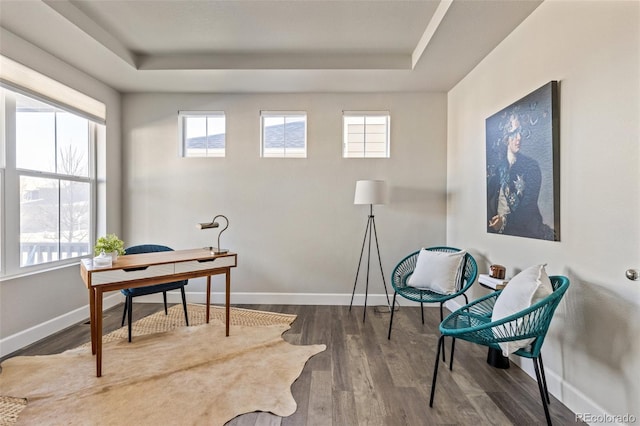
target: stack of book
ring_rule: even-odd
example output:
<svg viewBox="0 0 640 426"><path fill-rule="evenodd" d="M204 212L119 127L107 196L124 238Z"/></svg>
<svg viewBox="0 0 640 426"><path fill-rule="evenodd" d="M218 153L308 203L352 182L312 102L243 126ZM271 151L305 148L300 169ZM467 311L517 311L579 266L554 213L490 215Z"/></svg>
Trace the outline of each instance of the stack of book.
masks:
<svg viewBox="0 0 640 426"><path fill-rule="evenodd" d="M480 284L486 287L490 288L494 290L501 290L507 285L508 281L507 279L500 279L491 277L489 274L479 274L478 280Z"/></svg>

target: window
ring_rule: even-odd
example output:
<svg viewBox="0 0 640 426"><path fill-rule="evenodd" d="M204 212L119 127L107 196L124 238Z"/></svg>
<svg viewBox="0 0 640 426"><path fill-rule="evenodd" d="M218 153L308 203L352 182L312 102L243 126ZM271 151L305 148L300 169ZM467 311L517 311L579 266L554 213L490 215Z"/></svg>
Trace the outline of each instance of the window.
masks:
<svg viewBox="0 0 640 426"><path fill-rule="evenodd" d="M93 194L95 185L93 156L98 124L76 113L70 112L53 103L49 103L7 88L0 88L0 100L5 113L3 131L5 160L2 171L0 192L4 194L6 202L2 206L1 216L5 218L5 226L2 232L2 248L4 253L3 276L19 273L22 269L80 257L91 253L94 223ZM17 253L10 247L19 247Z"/></svg>
<svg viewBox="0 0 640 426"><path fill-rule="evenodd" d="M263 111L261 114L261 156L265 158L269 157L288 158L306 158L307 136L306 125L307 121L306 112L267 112Z"/></svg>
<svg viewBox="0 0 640 426"><path fill-rule="evenodd" d="M225 157L226 137L226 122L224 112L203 112L181 111L179 114L179 129L182 157Z"/></svg>
<svg viewBox="0 0 640 426"><path fill-rule="evenodd" d="M368 112L345 111L343 115L343 158L390 158L390 116L388 111Z"/></svg>

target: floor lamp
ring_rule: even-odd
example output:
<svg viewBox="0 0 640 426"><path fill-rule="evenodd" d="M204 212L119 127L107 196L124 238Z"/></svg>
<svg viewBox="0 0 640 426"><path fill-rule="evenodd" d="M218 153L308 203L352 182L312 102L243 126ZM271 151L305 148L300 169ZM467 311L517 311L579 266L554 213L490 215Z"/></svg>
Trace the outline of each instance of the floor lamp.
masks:
<svg viewBox="0 0 640 426"><path fill-rule="evenodd" d="M357 205L368 204L370 209L356 274L350 306L350 312L352 307L365 247L368 238L368 247L365 294L363 318L363 323L366 318L366 312L369 282L369 278L372 238L375 239L375 242L382 279L387 300L387 304L391 311L391 307L381 260L373 209L373 204L385 204L386 200L386 185L385 181L379 180L358 180L356 184L354 203Z"/></svg>

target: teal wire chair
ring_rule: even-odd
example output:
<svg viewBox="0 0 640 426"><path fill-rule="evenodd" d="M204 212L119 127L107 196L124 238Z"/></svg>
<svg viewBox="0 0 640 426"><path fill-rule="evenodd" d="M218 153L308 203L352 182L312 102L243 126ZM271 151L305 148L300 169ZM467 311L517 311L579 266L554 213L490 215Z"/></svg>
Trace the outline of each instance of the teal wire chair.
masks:
<svg viewBox="0 0 640 426"><path fill-rule="evenodd" d="M491 321L494 304L501 291L492 293L476 300L460 308L449 315L441 323L439 329L441 334L438 343L433 376L429 406L433 405L439 361L439 353L444 350L444 337L452 337L452 347L449 367L452 371L455 340L459 339L500 350L499 343L534 338L533 342L526 347L518 350L514 354L523 357L532 359L546 418L547 424L551 426L551 420L548 408L550 401L541 354L541 349L555 310L569 286L569 279L563 276L551 276L550 278L554 291L550 295L527 308L521 311L497 321Z"/></svg>
<svg viewBox="0 0 640 426"><path fill-rule="evenodd" d="M465 293L476 280L477 272L477 265L475 260L468 252L465 256L463 272L460 278L460 283L455 287L459 290L452 294L443 294L424 289L415 288L408 285L407 281L416 268L417 261L420 249L401 260L397 265L393 271L391 281L394 291L388 334L390 340L397 295L409 300L420 303L421 307L422 324L424 324L424 303L439 303L440 307L440 314L441 322L443 319L443 306L446 301L450 300L462 295L465 299L465 303L468 303L468 299ZM459 252L458 248L440 246L427 248L427 250L443 252Z"/></svg>

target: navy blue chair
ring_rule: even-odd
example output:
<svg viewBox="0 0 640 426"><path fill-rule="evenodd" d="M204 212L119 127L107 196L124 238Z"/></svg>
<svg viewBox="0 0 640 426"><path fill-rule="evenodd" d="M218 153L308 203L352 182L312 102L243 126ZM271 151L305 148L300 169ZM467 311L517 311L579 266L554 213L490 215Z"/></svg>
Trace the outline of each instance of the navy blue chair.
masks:
<svg viewBox="0 0 640 426"><path fill-rule="evenodd" d="M165 315L168 315L167 304L167 300L166 291L181 289L181 293L186 325L189 326L185 290L188 280L179 281L143 287L131 288L121 290L122 294L126 297L121 326L124 326L125 319L128 315L128 341L131 342L132 336L132 315L133 297L158 293L163 292ZM160 245L145 244L131 247L125 249L126 255L133 254L150 253L155 252L172 251L174 250L166 246Z"/></svg>

